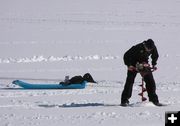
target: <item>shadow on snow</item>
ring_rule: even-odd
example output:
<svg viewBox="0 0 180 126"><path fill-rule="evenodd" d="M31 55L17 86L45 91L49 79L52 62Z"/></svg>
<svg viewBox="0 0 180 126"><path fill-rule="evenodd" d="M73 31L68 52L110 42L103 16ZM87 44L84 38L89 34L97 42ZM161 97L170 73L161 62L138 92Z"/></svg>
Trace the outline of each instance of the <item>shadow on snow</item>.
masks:
<svg viewBox="0 0 180 126"><path fill-rule="evenodd" d="M63 105L54 104L48 105L50 104L42 104L38 105L39 107L50 108L56 107L65 108L81 107L94 107L103 106L107 107L116 106L120 106L120 104L111 104L97 103L72 103L70 104L61 104Z"/></svg>

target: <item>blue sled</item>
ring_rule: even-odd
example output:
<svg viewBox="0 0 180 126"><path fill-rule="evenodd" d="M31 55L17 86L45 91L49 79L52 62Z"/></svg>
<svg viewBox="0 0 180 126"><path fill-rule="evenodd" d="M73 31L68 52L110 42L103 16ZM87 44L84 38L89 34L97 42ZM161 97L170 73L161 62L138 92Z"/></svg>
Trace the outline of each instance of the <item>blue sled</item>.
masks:
<svg viewBox="0 0 180 126"><path fill-rule="evenodd" d="M12 83L21 87L25 89L84 89L87 83L85 80L83 83L77 84L61 85L63 84L34 84L25 82L18 80L14 80Z"/></svg>

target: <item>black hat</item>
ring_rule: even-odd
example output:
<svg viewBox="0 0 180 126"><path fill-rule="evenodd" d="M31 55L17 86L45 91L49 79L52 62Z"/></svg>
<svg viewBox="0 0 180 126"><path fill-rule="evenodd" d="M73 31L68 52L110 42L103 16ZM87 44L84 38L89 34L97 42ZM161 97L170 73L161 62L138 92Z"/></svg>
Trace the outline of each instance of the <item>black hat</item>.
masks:
<svg viewBox="0 0 180 126"><path fill-rule="evenodd" d="M146 40L148 41L144 41L145 46L149 49L153 49L155 46L154 41L151 39Z"/></svg>

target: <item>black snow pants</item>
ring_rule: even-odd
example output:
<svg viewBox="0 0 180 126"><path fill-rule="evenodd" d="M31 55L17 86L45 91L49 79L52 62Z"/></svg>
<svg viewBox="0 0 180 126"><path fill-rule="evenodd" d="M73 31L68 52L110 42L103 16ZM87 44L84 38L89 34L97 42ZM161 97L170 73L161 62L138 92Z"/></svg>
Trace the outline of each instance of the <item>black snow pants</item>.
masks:
<svg viewBox="0 0 180 126"><path fill-rule="evenodd" d="M133 86L135 78L137 74L137 72L131 71L128 70L127 75L126 82L124 86L124 89L122 93L121 99L121 103L125 103L129 101L127 100L131 97L132 93ZM147 94L148 92L149 101L154 102L152 103L157 103L159 102L158 97L156 93L156 87L152 72L150 72L144 76L144 80L146 84Z"/></svg>

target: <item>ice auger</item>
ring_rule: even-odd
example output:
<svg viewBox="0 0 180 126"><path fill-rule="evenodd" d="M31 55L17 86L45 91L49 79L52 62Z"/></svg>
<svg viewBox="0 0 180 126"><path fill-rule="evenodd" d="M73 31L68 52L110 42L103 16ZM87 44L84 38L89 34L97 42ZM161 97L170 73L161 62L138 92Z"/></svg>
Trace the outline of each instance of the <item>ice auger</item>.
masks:
<svg viewBox="0 0 180 126"><path fill-rule="evenodd" d="M146 92L147 91L144 85L144 76L150 72L153 72L157 69L155 69L148 64L144 63L145 64L141 64L137 63L136 66L136 70L140 73L142 78L142 82L139 86L141 87L141 92L137 95L141 96L141 98L142 102L147 100L146 96L145 98L144 96L144 92Z"/></svg>

